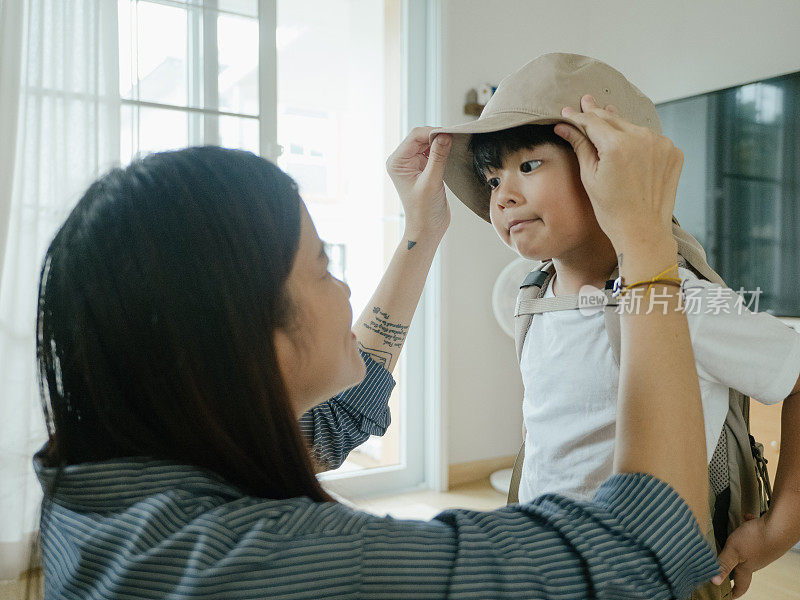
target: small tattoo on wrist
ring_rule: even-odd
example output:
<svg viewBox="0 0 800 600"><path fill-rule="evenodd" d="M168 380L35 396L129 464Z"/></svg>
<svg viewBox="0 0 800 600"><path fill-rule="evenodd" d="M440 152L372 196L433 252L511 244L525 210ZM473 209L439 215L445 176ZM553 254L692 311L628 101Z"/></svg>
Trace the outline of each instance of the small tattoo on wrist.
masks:
<svg viewBox="0 0 800 600"><path fill-rule="evenodd" d="M418 243L415 241L411 241L409 240L408 242L407 249L410 250Z"/></svg>

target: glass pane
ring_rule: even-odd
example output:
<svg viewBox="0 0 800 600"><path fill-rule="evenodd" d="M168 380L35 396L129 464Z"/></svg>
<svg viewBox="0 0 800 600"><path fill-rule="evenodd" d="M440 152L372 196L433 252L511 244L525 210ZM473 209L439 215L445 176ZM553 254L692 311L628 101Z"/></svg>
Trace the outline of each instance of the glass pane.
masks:
<svg viewBox="0 0 800 600"><path fill-rule="evenodd" d="M278 143L284 147L278 164L295 178L321 237L335 250L331 256L350 287L354 315L358 316L370 298L401 235L402 217L399 202L384 172L385 159L400 141L401 77L399 43L401 27L400 12L385 8L391 4L373 0L307 1L279 0L276 39L278 54ZM350 470L399 464L402 420L399 416L402 378L396 370L397 387L390 403L394 422L384 438L373 438L351 455L343 469Z"/></svg>
<svg viewBox="0 0 800 600"><path fill-rule="evenodd" d="M180 111L149 108L141 108L139 120L139 149L144 152L148 152L185 147L188 143L188 137L187 114Z"/></svg>
<svg viewBox="0 0 800 600"><path fill-rule="evenodd" d="M216 0L218 5L218 9L256 18L258 17L258 0Z"/></svg>
<svg viewBox="0 0 800 600"><path fill-rule="evenodd" d="M219 11L229 12L245 16L256 18L258 17L258 0L170 0L173 2L179 2L191 6L199 7L204 6L207 8L214 8Z"/></svg>
<svg viewBox="0 0 800 600"><path fill-rule="evenodd" d="M783 112L783 91L776 86L760 83L756 83L739 88L728 94L733 101L731 118L733 123L729 169L733 174L772 179L779 179L783 166L782 162Z"/></svg>
<svg viewBox="0 0 800 600"><path fill-rule="evenodd" d="M119 0L120 62L120 93L125 98L175 105L186 105L188 96L187 88L187 13L185 8L145 2L135 3L131 0Z"/></svg>
<svg viewBox="0 0 800 600"><path fill-rule="evenodd" d="M775 274L780 251L780 234L778 212L780 204L780 187L777 183L750 180L744 178L726 177L723 181L725 202L718 207L725 212L727 226L720 240L722 255L725 259L725 273L726 283L735 289L743 288L747 291L763 290L759 298L761 310L773 308L776 300L774 291L776 287Z"/></svg>
<svg viewBox="0 0 800 600"><path fill-rule="evenodd" d="M221 14L217 22L219 74L218 84L220 110L245 114L257 115L259 110L258 101L258 74L259 45L258 22L253 19Z"/></svg>
<svg viewBox="0 0 800 600"><path fill-rule="evenodd" d="M122 107L121 116L121 164L127 164L134 158L153 152L184 147L188 145L188 114L182 111L132 106Z"/></svg>
<svg viewBox="0 0 800 600"><path fill-rule="evenodd" d="M323 214L325 205L335 205L344 203L341 178L342 174L337 167L341 160L340 151L339 125L336 118L327 110L312 110L297 108L290 106L279 106L279 143L283 145L283 153L278 163L295 178L307 203L314 205L320 217L327 219ZM327 231L325 240L333 242L332 238L341 237ZM335 210L331 214L331 218L335 217Z"/></svg>
<svg viewBox="0 0 800 600"><path fill-rule="evenodd" d="M243 149L258 154L259 148L259 123L257 119L224 116L219 118L220 145L225 147Z"/></svg>

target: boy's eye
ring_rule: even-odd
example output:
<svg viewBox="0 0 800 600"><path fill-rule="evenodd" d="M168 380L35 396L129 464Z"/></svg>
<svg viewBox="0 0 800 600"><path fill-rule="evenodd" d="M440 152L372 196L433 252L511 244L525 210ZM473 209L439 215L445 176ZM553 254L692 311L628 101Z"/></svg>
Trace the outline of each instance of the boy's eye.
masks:
<svg viewBox="0 0 800 600"><path fill-rule="evenodd" d="M542 161L538 160L532 160L521 163L520 167L520 171L524 173L528 173L540 166Z"/></svg>
<svg viewBox="0 0 800 600"><path fill-rule="evenodd" d="M497 177L491 177L487 179L487 183L491 190L492 189L496 189L499 185L501 180Z"/></svg>

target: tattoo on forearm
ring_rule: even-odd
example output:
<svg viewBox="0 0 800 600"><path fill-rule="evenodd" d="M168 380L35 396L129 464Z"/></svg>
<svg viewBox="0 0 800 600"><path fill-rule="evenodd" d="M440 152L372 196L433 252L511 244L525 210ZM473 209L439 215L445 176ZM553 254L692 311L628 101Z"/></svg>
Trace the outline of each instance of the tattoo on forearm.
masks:
<svg viewBox="0 0 800 600"><path fill-rule="evenodd" d="M382 311L380 307L375 306L372 310L373 316L368 323L362 323L366 329L375 333L382 337L382 344L391 348L401 348L408 332L409 326L399 323L392 323L388 313Z"/></svg>
<svg viewBox="0 0 800 600"><path fill-rule="evenodd" d="M409 240L408 242L407 249L410 250L417 244L417 243L418 242Z"/></svg>
<svg viewBox="0 0 800 600"><path fill-rule="evenodd" d="M364 346L360 341L358 345L361 351L369 355L377 363L387 369L393 357L393 353Z"/></svg>

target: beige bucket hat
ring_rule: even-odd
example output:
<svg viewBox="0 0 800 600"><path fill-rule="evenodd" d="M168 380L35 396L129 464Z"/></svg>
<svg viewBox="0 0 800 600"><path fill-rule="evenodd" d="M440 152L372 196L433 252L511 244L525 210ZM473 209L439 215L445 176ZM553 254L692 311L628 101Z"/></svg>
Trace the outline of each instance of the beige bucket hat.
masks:
<svg viewBox="0 0 800 600"><path fill-rule="evenodd" d="M618 71L601 61L582 55L563 53L552 53L539 56L502 81L477 120L455 126L434 129L431 133L431 140L440 133L452 134L453 142L444 173L444 181L450 190L468 207L485 221L490 222L489 208L490 190L474 171L473 157L468 147L471 134L493 132L529 124L554 124L560 122L569 122L585 134L583 127L561 113L562 107L571 106L580 111L580 100L584 94L591 94L601 106L614 104L620 116L633 123L661 133L661 125L654 103ZM719 275L708 265L705 251L693 236L681 228L673 216L673 234L678 246L678 252L695 272L714 283L724 283Z"/></svg>
<svg viewBox="0 0 800 600"><path fill-rule="evenodd" d="M468 147L471 134L494 132L523 125L568 122L584 132L583 127L561 114L562 107L571 106L580 111L580 98L586 94L591 94L601 106L613 103L622 117L635 124L661 132L660 121L653 102L619 72L601 61L582 55L562 53L550 53L538 57L502 80L477 120L451 127L438 128L432 131L431 140L440 133L453 134L453 143L445 170L444 180L448 187L463 203L484 220L489 221L489 189L473 171L473 157Z"/></svg>

